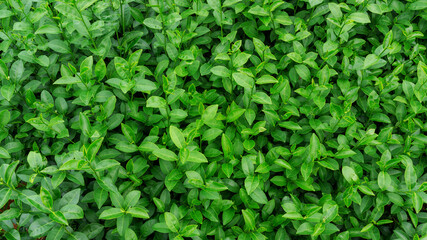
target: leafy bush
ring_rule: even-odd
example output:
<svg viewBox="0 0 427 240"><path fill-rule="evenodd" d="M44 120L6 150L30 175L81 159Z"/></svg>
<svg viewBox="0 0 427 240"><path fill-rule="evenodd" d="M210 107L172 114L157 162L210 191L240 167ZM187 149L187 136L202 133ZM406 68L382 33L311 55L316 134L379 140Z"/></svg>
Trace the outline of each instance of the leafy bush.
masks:
<svg viewBox="0 0 427 240"><path fill-rule="evenodd" d="M423 205L427 200L426 163L427 126L426 122L427 80L426 50L427 0L357 0L337 1L315 0L223 0L127 0L65 0L61 2L42 0L0 0L1 41L0 82L0 239L130 239L237 239L242 240L281 239L427 239L427 214Z"/></svg>

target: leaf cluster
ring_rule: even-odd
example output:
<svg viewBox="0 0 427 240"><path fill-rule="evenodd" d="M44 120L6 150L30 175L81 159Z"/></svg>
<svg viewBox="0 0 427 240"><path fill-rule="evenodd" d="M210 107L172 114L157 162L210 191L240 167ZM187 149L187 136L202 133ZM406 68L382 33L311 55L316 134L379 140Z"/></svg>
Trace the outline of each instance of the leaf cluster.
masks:
<svg viewBox="0 0 427 240"><path fill-rule="evenodd" d="M425 172L427 147L427 67L426 62L427 0L289 0L61 0L0 0L0 238L9 240L28 239L128 240L141 239L236 239L240 240L287 239L427 239L427 176Z"/></svg>

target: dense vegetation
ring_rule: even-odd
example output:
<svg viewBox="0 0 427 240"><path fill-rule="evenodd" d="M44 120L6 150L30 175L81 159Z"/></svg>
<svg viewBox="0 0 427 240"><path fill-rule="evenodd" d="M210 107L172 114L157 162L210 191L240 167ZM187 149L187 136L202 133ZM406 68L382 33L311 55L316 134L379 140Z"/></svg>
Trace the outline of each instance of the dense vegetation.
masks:
<svg viewBox="0 0 427 240"><path fill-rule="evenodd" d="M427 214L423 205L427 202L426 145L427 60L426 56L427 0L290 0L98 0L0 0L0 238L9 240L26 239L115 239L237 239L241 240L284 239L427 239Z"/></svg>

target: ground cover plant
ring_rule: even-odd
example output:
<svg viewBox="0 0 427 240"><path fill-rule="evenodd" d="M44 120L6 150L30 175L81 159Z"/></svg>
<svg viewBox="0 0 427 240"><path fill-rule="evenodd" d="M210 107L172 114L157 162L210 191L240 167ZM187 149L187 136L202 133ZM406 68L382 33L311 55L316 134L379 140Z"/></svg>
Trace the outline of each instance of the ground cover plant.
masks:
<svg viewBox="0 0 427 240"><path fill-rule="evenodd" d="M339 1L317 0L146 0L64 0L0 0L0 239L80 239L196 239L228 239L251 240L274 239L427 239L426 189L426 136L427 67L426 62L427 0L355 0Z"/></svg>

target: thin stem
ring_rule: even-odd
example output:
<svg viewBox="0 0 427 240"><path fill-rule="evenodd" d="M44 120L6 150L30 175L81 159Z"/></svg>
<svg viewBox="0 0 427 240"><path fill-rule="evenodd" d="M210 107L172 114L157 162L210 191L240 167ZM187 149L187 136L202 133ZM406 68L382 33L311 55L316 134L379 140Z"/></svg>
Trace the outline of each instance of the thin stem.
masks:
<svg viewBox="0 0 427 240"><path fill-rule="evenodd" d="M77 238L72 234L74 233L71 233L68 229L64 227L64 229L67 233L68 234L74 238L75 239Z"/></svg>
<svg viewBox="0 0 427 240"><path fill-rule="evenodd" d="M18 41L14 38L11 37L13 36L9 36L9 35L4 29L0 29L0 32L3 32L7 37L9 39L13 42L10 43L15 46L17 49L17 45L12 41Z"/></svg>
<svg viewBox="0 0 427 240"><path fill-rule="evenodd" d="M24 6L21 1L22 0L18 0L18 4L20 5L21 10L25 17L30 23L32 30L35 31L33 23L32 24L27 14L25 13Z"/></svg>
<svg viewBox="0 0 427 240"><path fill-rule="evenodd" d="M91 162L88 162L88 164L90 168L94 173L95 177L97 180L100 179L101 179L99 175L93 167L92 168Z"/></svg>
<svg viewBox="0 0 427 240"><path fill-rule="evenodd" d="M222 5L221 3L221 7L220 11L221 9L220 14L220 24L221 36L221 40L222 42L223 35L223 31L222 20L223 16Z"/></svg>
<svg viewBox="0 0 427 240"><path fill-rule="evenodd" d="M9 7L15 15L16 16L18 16L19 21L22 21L22 19L20 15L16 13L18 12L15 11L15 9L10 2L10 0L6 0L6 1L9 6Z"/></svg>
<svg viewBox="0 0 427 240"><path fill-rule="evenodd" d="M50 6L50 2L49 4L48 2L47 7L49 11L48 12L51 16L51 17L55 22L59 28L61 32L62 39L67 42L70 47L71 45L71 44L69 40L65 35L64 29L63 29L61 20L60 19L60 18L54 16L54 12ZM72 57L73 60L74 58L74 53L75 52L71 51Z"/></svg>
<svg viewBox="0 0 427 240"><path fill-rule="evenodd" d="M123 54L122 50L120 46L121 45L120 42L120 38L118 33L120 29L120 22L118 28L115 28L115 30L116 38L118 42L118 47L120 48L118 48L120 51L120 56L124 55ZM110 0L110 4L112 9L115 10L114 7L112 0Z"/></svg>
<svg viewBox="0 0 427 240"><path fill-rule="evenodd" d="M80 10L77 6L76 2L74 0L73 3L75 7L79 14L80 18L84 25L89 35L89 37L94 48L97 49L96 43L95 43L91 33L86 23Z"/></svg>
<svg viewBox="0 0 427 240"><path fill-rule="evenodd" d="M277 34L276 31L275 23L273 17L272 13L271 12L270 10L269 13L272 23L274 32L276 34Z"/></svg>
<svg viewBox="0 0 427 240"><path fill-rule="evenodd" d="M161 1L158 3L160 4L159 9L160 16L162 20L161 25L162 23L162 33L165 37L164 38L164 51L166 52L167 39L166 34L164 28L165 30L164 21L165 23L163 12L163 2Z"/></svg>
<svg viewBox="0 0 427 240"><path fill-rule="evenodd" d="M122 28L122 32L124 36L125 32L124 18L123 5L122 0L120 0L120 12L121 18Z"/></svg>
<svg viewBox="0 0 427 240"><path fill-rule="evenodd" d="M294 7L294 15L296 15L296 11L299 3L300 1L301 0L297 0L297 2L295 6Z"/></svg>

